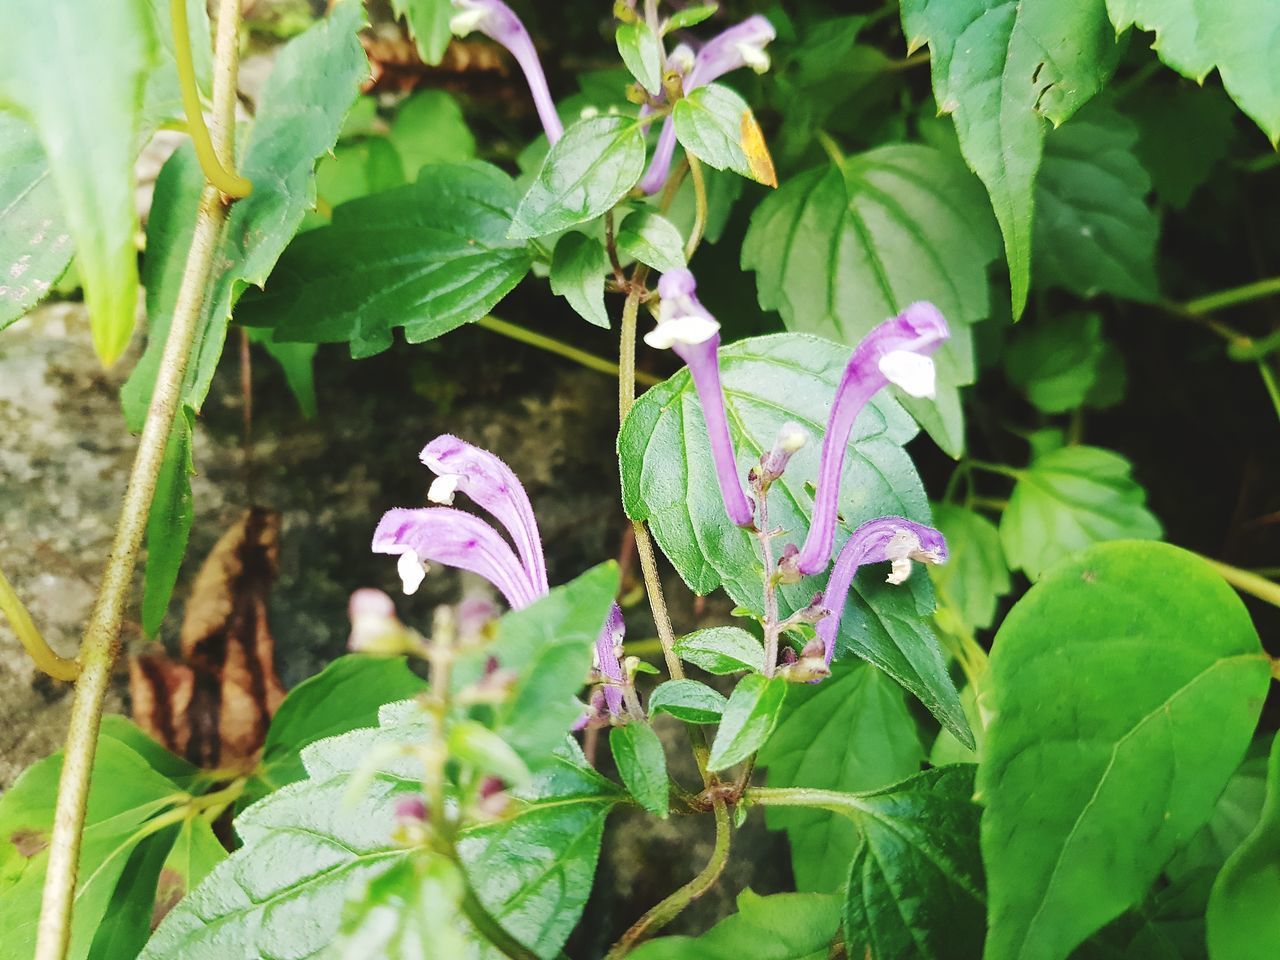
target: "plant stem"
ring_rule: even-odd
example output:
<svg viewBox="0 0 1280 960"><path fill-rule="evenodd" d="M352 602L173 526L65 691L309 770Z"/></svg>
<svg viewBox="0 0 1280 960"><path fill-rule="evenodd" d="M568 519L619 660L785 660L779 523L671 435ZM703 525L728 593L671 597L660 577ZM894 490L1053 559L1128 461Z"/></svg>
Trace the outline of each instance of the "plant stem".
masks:
<svg viewBox="0 0 1280 960"><path fill-rule="evenodd" d="M703 895L716 883L726 864L730 850L731 831L727 806L721 798L714 801L715 829L715 845L710 859L704 868L691 880L648 911L619 939L606 956L605 960L619 960L626 955L643 939L658 932L694 901Z"/></svg>
<svg viewBox="0 0 1280 960"><path fill-rule="evenodd" d="M693 184L695 200L695 218L685 248L685 257L686 263L691 260L701 241L705 229L707 218L707 197L705 181L701 164L697 157L692 154L686 154Z"/></svg>
<svg viewBox="0 0 1280 960"><path fill-rule="evenodd" d="M821 809L851 817L855 817L864 808L857 795L822 789L798 787L771 788L767 787L749 787L744 793L742 801L753 804L780 806L795 806Z"/></svg>
<svg viewBox="0 0 1280 960"><path fill-rule="evenodd" d="M776 674L778 656L780 627L777 595L776 568L767 508L768 488L762 484L758 491L758 506L759 528L756 534L760 544L764 567L763 593L764 611L764 657L763 672L766 677L771 678Z"/></svg>
<svg viewBox="0 0 1280 960"><path fill-rule="evenodd" d="M476 325L495 333L569 359L585 367L613 376L619 376L619 367L613 362L558 340L492 316L487 316L476 321ZM660 383L659 378L638 370L634 375L637 382L650 386Z"/></svg>
<svg viewBox="0 0 1280 960"><path fill-rule="evenodd" d="M80 673L80 665L76 660L63 658L49 647L32 618L4 574L0 570L0 611L8 620L15 634L39 669L54 679L65 681L74 681Z"/></svg>
<svg viewBox="0 0 1280 960"><path fill-rule="evenodd" d="M486 940L511 960L540 960L537 954L518 941L493 917L479 900L467 880L462 902L463 911L476 930ZM460 869L465 879L465 871Z"/></svg>
<svg viewBox="0 0 1280 960"><path fill-rule="evenodd" d="M1280 276L1257 281L1189 300L1179 305L1180 309L1190 314L1203 314L1249 302L1280 293Z"/></svg>
<svg viewBox="0 0 1280 960"><path fill-rule="evenodd" d="M1005 465L972 459L967 461L971 468L1009 477L1016 480L1021 478L1025 471Z"/></svg>
<svg viewBox="0 0 1280 960"><path fill-rule="evenodd" d="M1280 385L1269 363L1269 359L1265 356L1257 358L1258 369L1278 417L1280 417Z"/></svg>
<svg viewBox="0 0 1280 960"><path fill-rule="evenodd" d="M202 195L184 273L150 405L123 500L122 510L96 602L86 628L80 652L81 674L77 680L56 805L34 960L64 960L69 943L76 877L89 786L105 694L119 645L120 627L167 442L178 406L189 353L197 330L205 292L227 208L217 187L209 186ZM221 0L218 11L215 52L213 141L224 159L233 155L235 88L240 12L239 0Z"/></svg>
<svg viewBox="0 0 1280 960"><path fill-rule="evenodd" d="M1280 607L1280 584L1259 575L1209 558L1205 558L1209 565L1230 584L1238 590L1247 593L1276 606Z"/></svg>

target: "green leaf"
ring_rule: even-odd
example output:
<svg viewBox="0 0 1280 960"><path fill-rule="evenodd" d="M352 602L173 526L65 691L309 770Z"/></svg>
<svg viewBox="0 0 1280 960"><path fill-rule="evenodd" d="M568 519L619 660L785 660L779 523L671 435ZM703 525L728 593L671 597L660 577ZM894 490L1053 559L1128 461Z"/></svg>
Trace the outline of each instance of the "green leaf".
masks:
<svg viewBox="0 0 1280 960"><path fill-rule="evenodd" d="M941 606L950 609L970 631L988 628L993 623L998 599L1011 589L1009 570L1004 557L997 527L983 516L969 509L949 504L940 504L934 507L934 524L945 536L949 555L946 564L929 566L929 571Z"/></svg>
<svg viewBox="0 0 1280 960"><path fill-rule="evenodd" d="M318 348L316 344L278 343L272 339L272 331L255 328L246 328L250 341L260 344L279 366L304 418L313 419L317 416L318 408L314 376L314 359Z"/></svg>
<svg viewBox="0 0 1280 960"><path fill-rule="evenodd" d="M564 234L557 242L553 252L549 280L552 292L565 298L573 309L584 319L597 326L608 329L610 324L604 301L604 283L610 267L605 247L596 239L574 230Z"/></svg>
<svg viewBox="0 0 1280 960"><path fill-rule="evenodd" d="M742 266L756 271L760 306L779 310L789 329L826 336L852 346L875 326L919 299L932 301L950 322L952 338L936 355L939 382L937 400L903 400L942 448L956 457L964 450L964 431L958 389L975 378L970 326L990 315L988 266L999 254L998 234L980 185L957 158L930 147L897 143L848 158L842 167L818 168L793 178L755 209L743 247Z"/></svg>
<svg viewBox="0 0 1280 960"><path fill-rule="evenodd" d="M1059 286L1087 298L1103 293L1145 302L1158 298L1155 262L1159 218L1146 201L1152 181L1135 153L1138 135L1135 125L1111 106L1100 102L1089 105L1067 124L1048 135L1036 188L1036 215L1034 233L1036 286Z"/></svg>
<svg viewBox="0 0 1280 960"><path fill-rule="evenodd" d="M738 912L720 921L710 930L698 937L684 936L667 936L642 944L629 955L634 960L789 960L827 960L840 923L839 903L837 897L812 894L786 893L763 897L747 889L740 894L737 902Z"/></svg>
<svg viewBox="0 0 1280 960"><path fill-rule="evenodd" d="M655 688L649 698L648 709L652 715L667 713L687 723L702 724L718 723L723 715L727 700L722 694L701 682L686 678L664 681Z"/></svg>
<svg viewBox="0 0 1280 960"><path fill-rule="evenodd" d="M466 879L454 863L437 853L425 852L410 859L403 860L370 881L354 900L349 900L344 908L339 937L330 955L336 960L423 960L428 957L464 958L470 951L460 918Z"/></svg>
<svg viewBox="0 0 1280 960"><path fill-rule="evenodd" d="M974 766L966 764L936 768L874 794L859 796L857 821L863 837L850 869L844 915L847 956L875 960L971 960L981 955L985 926L983 882L978 843L979 809L971 802Z"/></svg>
<svg viewBox="0 0 1280 960"><path fill-rule="evenodd" d="M659 213L643 208L629 213L620 224L616 240L619 251L662 272L675 270L686 266L683 239L675 226Z"/></svg>
<svg viewBox="0 0 1280 960"><path fill-rule="evenodd" d="M480 677L490 656L496 660L500 668L516 673L510 698L493 709L495 731L508 742L532 770L549 761L564 739L565 732L582 713L582 704L575 698L591 668L595 641L601 631L618 588L619 574L616 562L603 563L524 608L507 613L498 622L496 640L459 663L454 682L464 684Z"/></svg>
<svg viewBox="0 0 1280 960"><path fill-rule="evenodd" d="M680 658L714 675L725 675L744 671L762 672L764 667L762 646L760 641L742 628L731 626L717 626L695 631L678 639L675 645L675 651Z"/></svg>
<svg viewBox="0 0 1280 960"><path fill-rule="evenodd" d="M100 737L110 738L124 745L140 756L154 772L172 781L185 789L189 789L201 775L200 769L185 759L170 752L128 718L115 714L106 714L101 718Z"/></svg>
<svg viewBox="0 0 1280 960"><path fill-rule="evenodd" d="M393 13L404 17L417 46L418 52L424 63L431 65L439 64L452 38L450 23L453 10L450 0L391 0Z"/></svg>
<svg viewBox="0 0 1280 960"><path fill-rule="evenodd" d="M1025 393L1032 404L1045 413L1062 413L1083 406L1100 378L1106 357L1115 349L1103 340L1101 316L1094 313L1070 313L1057 317L1041 317L1019 324L1013 332L1004 355L1005 372L1010 382Z"/></svg>
<svg viewBox="0 0 1280 960"><path fill-rule="evenodd" d="M20 117L0 111L0 331L24 315L48 293L54 283L62 276L71 260L74 249L59 203L58 194L35 129Z"/></svg>
<svg viewBox="0 0 1280 960"><path fill-rule="evenodd" d="M953 116L964 158L985 184L1004 238L1011 279L1013 316L1016 320L1025 306L1030 276L1032 246L1033 190L1042 154L1047 120L1058 127L1101 88L1116 66L1120 49L1101 0L1080 0L1066 5L1055 0L956 0L950 3L932 3L927 0L903 0L902 23L911 51L929 43L934 96L941 112Z"/></svg>
<svg viewBox="0 0 1280 960"><path fill-rule="evenodd" d="M642 395L623 424L618 443L624 508L632 519L648 521L661 547L690 588L702 595L722 585L737 604L760 615L762 570L754 536L729 522L720 496L699 403L686 369ZM731 436L738 454L739 474L744 476L761 454L771 448L780 427L787 421L798 422L818 438L824 431L831 400L848 359L849 349L806 335L788 334L747 339L720 349L720 362ZM837 639L837 657L853 654L878 665L914 694L965 742L973 742L956 694L926 620L932 608L932 591L926 574L914 576L901 586L887 585L878 568L856 578L844 610ZM858 524L876 516L897 515L928 523L928 508L916 470L901 446L915 434L915 425L894 399L881 393L863 409L852 434L839 498L845 522L837 527L836 549ZM805 485L817 476L821 443L810 443L793 457L785 476L774 485L769 517L797 543L808 528L813 499ZM783 617L806 606L826 582L820 575L778 587L780 612Z"/></svg>
<svg viewBox="0 0 1280 960"><path fill-rule="evenodd" d="M715 14L718 9L718 3L708 3L686 7L681 10L675 11L664 21L662 31L664 35L675 30L689 28L703 22Z"/></svg>
<svg viewBox="0 0 1280 960"><path fill-rule="evenodd" d="M1146 85L1127 93L1118 103L1119 109L1135 123L1139 137L1133 149L1150 177L1156 193L1162 201L1179 210L1185 208L1194 192L1207 181L1217 165L1227 154L1234 141L1234 109L1224 94L1216 88L1198 89L1184 83L1173 87Z"/></svg>
<svg viewBox="0 0 1280 960"><path fill-rule="evenodd" d="M645 20L638 20L632 23L623 23L616 28L615 37L618 50L626 67L645 90L656 96L662 93L664 56L661 42Z"/></svg>
<svg viewBox="0 0 1280 960"><path fill-rule="evenodd" d="M663 819L669 815L669 783L664 749L661 741L650 725L639 721L612 728L610 735L610 748L621 779L641 807Z"/></svg>
<svg viewBox="0 0 1280 960"><path fill-rule="evenodd" d="M831 678L816 684L797 684L789 691L779 726L758 759L768 770L767 784L771 787L804 787L853 792L873 790L901 780L919 771L923 753L912 716L908 712L901 688L876 668L864 663L834 664ZM861 838L856 825L844 816L815 808L767 808L767 824L772 828L787 831L797 889L830 893L844 885Z"/></svg>
<svg viewBox="0 0 1280 960"><path fill-rule="evenodd" d="M1204 823L1249 743L1269 681L1269 663L1242 602L1200 557L1161 543L1125 542L1099 545L1055 567L1011 610L995 640L990 668L992 720L986 735L976 794L983 805L982 846L990 897L990 928L985 957L1066 957L1076 945L1142 897L1175 850Z"/></svg>
<svg viewBox="0 0 1280 960"><path fill-rule="evenodd" d="M1273 742L1268 765L1266 799L1260 820L1249 835L1230 857L1214 882L1206 914L1207 933L1210 957L1214 960L1262 960L1271 956L1280 942L1280 917L1274 907L1280 900L1280 735Z"/></svg>
<svg viewBox="0 0 1280 960"><path fill-rule="evenodd" d="M736 686L724 709L708 760L708 770L718 772L746 759L766 743L778 722L788 683L780 677L767 678L759 674L747 674Z"/></svg>
<svg viewBox="0 0 1280 960"><path fill-rule="evenodd" d="M161 628L186 550L194 517L194 510L190 479L195 473L192 450L193 442L193 413L184 405L177 413L168 439L147 523L147 556L144 572L144 594L142 606L142 625L145 636L155 637Z"/></svg>
<svg viewBox="0 0 1280 960"><path fill-rule="evenodd" d="M156 907L159 912L166 912L197 887L212 870L227 857L228 853L214 833L212 825L204 818L193 817L184 820L165 862L156 891ZM148 917L149 925L154 918Z"/></svg>
<svg viewBox="0 0 1280 960"><path fill-rule="evenodd" d="M729 170L768 186L778 186L772 161L755 117L745 100L728 86L711 83L696 89L675 103L672 113L677 139L687 151L717 170Z"/></svg>
<svg viewBox="0 0 1280 960"><path fill-rule="evenodd" d="M404 657L379 657L354 654L340 657L332 662L320 673L306 679L288 692L272 719L266 737L258 770L246 786L243 805L247 806L274 790L306 777L301 753L311 743L375 724L383 704L404 700L426 690L426 683L410 671ZM334 704L341 704L341 710L333 710Z"/></svg>
<svg viewBox="0 0 1280 960"><path fill-rule="evenodd" d="M249 326L272 326L276 342L350 342L353 356L371 356L392 346L394 327L403 326L409 342L423 342L484 316L528 273L532 260L525 245L505 239L517 193L508 175L486 163L437 165L415 183L352 201L335 209L332 225L302 233L284 252L263 293L243 299L236 318Z"/></svg>
<svg viewBox="0 0 1280 960"><path fill-rule="evenodd" d="M323 157L316 168L317 211L308 213L303 222L303 230L331 221L333 208L354 199L402 185L406 182L403 162L398 151L387 138L380 137L367 137L355 143L338 143L331 156Z"/></svg>
<svg viewBox="0 0 1280 960"><path fill-rule="evenodd" d="M450 731L447 743L449 754L452 758L471 766L481 773L495 775L509 785L523 786L530 780L530 773L523 761L502 738L482 724L473 720L464 720L455 724Z"/></svg>
<svg viewBox="0 0 1280 960"><path fill-rule="evenodd" d="M1000 537L1010 568L1024 570L1033 581L1057 561L1100 541L1130 538L1153 539L1162 535L1161 523L1145 507L1145 490L1131 478L1128 460L1113 452L1090 446L1071 446L1055 450L1034 460L1026 470L1021 472L1000 522Z"/></svg>
<svg viewBox="0 0 1280 960"><path fill-rule="evenodd" d="M645 145L641 125L634 120L613 116L596 116L580 120L569 127L549 152L539 172L517 209L508 236L513 239L526 239L553 233L595 218L613 207L638 181L644 169Z"/></svg>
<svg viewBox="0 0 1280 960"><path fill-rule="evenodd" d="M123 957L136 957L149 937L161 871L179 832L179 825L173 824L145 837L129 853L120 872L121 879L116 885L98 926L87 954L88 960L112 960Z"/></svg>
<svg viewBox="0 0 1280 960"><path fill-rule="evenodd" d="M31 6L9 3L0 6L0 35L22 41L10 43L0 68L0 103L7 103L32 122L41 144L75 246L79 273L84 285L95 349L105 365L113 364L127 346L133 331L138 288L134 164L145 78L158 56L153 24L144 0L64 0Z"/></svg>
<svg viewBox="0 0 1280 960"><path fill-rule="evenodd" d="M75 893L69 957L78 960L87 957L132 856L147 836L147 822L171 806L182 795L179 786L153 769L143 756L105 729L99 738L93 764L78 870L79 881ZM32 765L0 799L0 926L5 932L0 951L3 960L28 960L34 953L37 924L48 858L48 847L63 759L61 752ZM128 938L136 928L123 924L104 936ZM149 902L154 886L141 893Z"/></svg>
<svg viewBox="0 0 1280 960"><path fill-rule="evenodd" d="M312 744L302 752L308 779L288 785L241 813L235 825L244 845L211 872L202 885L169 913L141 955L142 960L224 960L228 957L285 955L298 960L322 956L337 936L342 905L348 894L407 859L411 851L393 842L395 799L421 790L422 766L417 756L396 747L420 744L427 733L427 716L413 703L391 704L380 711L380 728L358 730ZM578 747L566 738L557 754L513 800L513 810L501 820L463 828L457 845L475 895L510 933L543 957L553 957L577 921L590 890L605 816L621 797L616 788L587 765ZM367 789L352 794L351 780L358 770L366 776Z"/></svg>
<svg viewBox="0 0 1280 960"><path fill-rule="evenodd" d="M1152 46L1166 65L1201 84L1216 66L1225 89L1238 106L1266 133L1273 145L1280 141L1280 77L1274 57L1274 38L1280 31L1280 7L1268 0L1193 0L1172 4L1158 0L1106 0L1106 5L1117 34L1136 24L1140 29L1155 32L1156 39Z"/></svg>
<svg viewBox="0 0 1280 960"><path fill-rule="evenodd" d="M399 106L391 125L389 139L402 160L404 172L409 180L417 180L423 167L429 164L460 163L473 159L476 154L475 139L456 99L443 90L423 90L412 95Z"/></svg>

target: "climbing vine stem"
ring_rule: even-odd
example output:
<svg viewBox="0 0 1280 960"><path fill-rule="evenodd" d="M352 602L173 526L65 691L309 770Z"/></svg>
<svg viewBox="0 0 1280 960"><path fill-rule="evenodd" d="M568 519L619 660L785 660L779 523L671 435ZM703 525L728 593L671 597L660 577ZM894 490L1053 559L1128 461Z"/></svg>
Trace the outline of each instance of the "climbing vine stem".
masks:
<svg viewBox="0 0 1280 960"><path fill-rule="evenodd" d="M211 270L227 211L221 188L214 183L203 192L172 320L147 415L123 499L122 510L98 594L83 637L79 659L82 668L76 684L61 774L37 935L35 960L64 960L69 945L76 878L90 777L96 750L104 697L118 649L121 623L166 446L178 406L188 358L195 337ZM219 0L216 26L212 152L229 166L233 151L240 5L239 0Z"/></svg>

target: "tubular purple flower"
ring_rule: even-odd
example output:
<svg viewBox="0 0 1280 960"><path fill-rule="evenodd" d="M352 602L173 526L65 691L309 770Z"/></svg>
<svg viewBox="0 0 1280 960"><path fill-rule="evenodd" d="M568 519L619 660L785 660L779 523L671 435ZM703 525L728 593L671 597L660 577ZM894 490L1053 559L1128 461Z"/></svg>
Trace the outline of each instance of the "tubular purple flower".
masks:
<svg viewBox="0 0 1280 960"><path fill-rule="evenodd" d="M935 373L931 355L949 336L947 324L940 312L930 303L922 301L909 306L897 316L879 325L867 334L854 350L835 394L824 438L813 514L807 539L794 561L795 568L804 575L819 573L829 564L834 537L841 477L847 450L848 439L859 412L872 396L891 382L915 397L932 397L935 389Z"/></svg>
<svg viewBox="0 0 1280 960"><path fill-rule="evenodd" d="M456 11L450 22L450 28L455 35L464 36L474 31L479 31L508 49L520 66L524 74L549 143L554 145L563 134L563 128L550 93L536 50L526 28L513 11L501 0L451 0Z"/></svg>
<svg viewBox="0 0 1280 960"><path fill-rule="evenodd" d="M718 480L727 514L735 525L749 527L753 521L753 507L743 490L728 426L718 362L719 324L696 298L696 279L691 272L683 268L665 273L658 282L660 302L657 326L644 337L646 344L659 349L673 349L689 368L702 409Z"/></svg>
<svg viewBox="0 0 1280 960"><path fill-rule="evenodd" d="M549 590L540 533L530 501L521 483L508 465L495 455L447 433L431 441L421 452L420 460L438 476L429 489L428 498L435 503L452 505L455 493L462 492L498 519L511 537L538 596Z"/></svg>
<svg viewBox="0 0 1280 960"><path fill-rule="evenodd" d="M937 564L946 562L948 554L945 539L938 530L900 517L889 516L868 521L857 528L846 542L838 557L823 597L822 606L830 612L817 622L815 630L824 645L825 661L829 666L833 656L836 637L848 592L858 568L867 564L891 561L892 567L886 582L897 585L903 583L911 573L911 561Z"/></svg>
<svg viewBox="0 0 1280 960"><path fill-rule="evenodd" d="M619 605L614 603L596 642L596 665L605 682L603 689L608 712L615 717L622 716L624 709L622 685L626 682L623 673L618 653L625 634L625 625Z"/></svg>
<svg viewBox="0 0 1280 960"><path fill-rule="evenodd" d="M510 547L489 524L470 514L448 507L393 509L384 514L375 532L372 547L374 552L400 556L398 567L407 593L415 592L422 579L424 563L435 562L471 571L490 581L503 595L512 608L518 609L528 605L546 592L546 588L535 583Z"/></svg>
<svg viewBox="0 0 1280 960"><path fill-rule="evenodd" d="M669 68L679 69L684 79L683 88L686 93L712 82L727 73L748 65L759 74L765 72L771 64L765 48L777 35L767 17L755 14L709 40L693 58L691 65L683 58L677 62L675 55L681 48L677 47L667 62ZM658 193L667 179L677 139L672 118L668 116L665 120L650 164L639 185L646 194Z"/></svg>

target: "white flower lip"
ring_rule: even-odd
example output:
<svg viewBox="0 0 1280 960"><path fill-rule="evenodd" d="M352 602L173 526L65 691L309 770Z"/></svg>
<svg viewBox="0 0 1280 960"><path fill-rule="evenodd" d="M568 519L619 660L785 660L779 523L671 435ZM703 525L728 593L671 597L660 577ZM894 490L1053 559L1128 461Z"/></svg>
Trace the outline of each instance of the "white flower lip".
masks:
<svg viewBox="0 0 1280 960"><path fill-rule="evenodd" d="M464 478L455 474L443 473L436 477L431 484L428 493L428 499L435 504L451 505L454 503L455 494L460 488Z"/></svg>
<svg viewBox="0 0 1280 960"><path fill-rule="evenodd" d="M424 579L427 571L426 566L415 551L410 548L401 553L397 562L397 571L402 580L403 592L407 595L412 595L417 591Z"/></svg>
<svg viewBox="0 0 1280 960"><path fill-rule="evenodd" d="M878 365L881 372L891 383L899 387L912 397L933 399L936 394L936 367L931 357L905 350L893 350L881 357Z"/></svg>
<svg viewBox="0 0 1280 960"><path fill-rule="evenodd" d="M765 52L763 43L757 42L740 42L736 46L743 63L759 74L767 72L771 63L769 55Z"/></svg>
<svg viewBox="0 0 1280 960"><path fill-rule="evenodd" d="M450 18L450 29L453 34L460 37L464 37L478 29L488 15L488 11L482 7L469 5L465 1L459 2L455 1L454 5L457 12Z"/></svg>
<svg viewBox="0 0 1280 960"><path fill-rule="evenodd" d="M696 345L707 341L719 331L719 325L716 321L693 314L663 318L655 328L643 336L645 343L656 349L669 349L677 344L686 345Z"/></svg>

